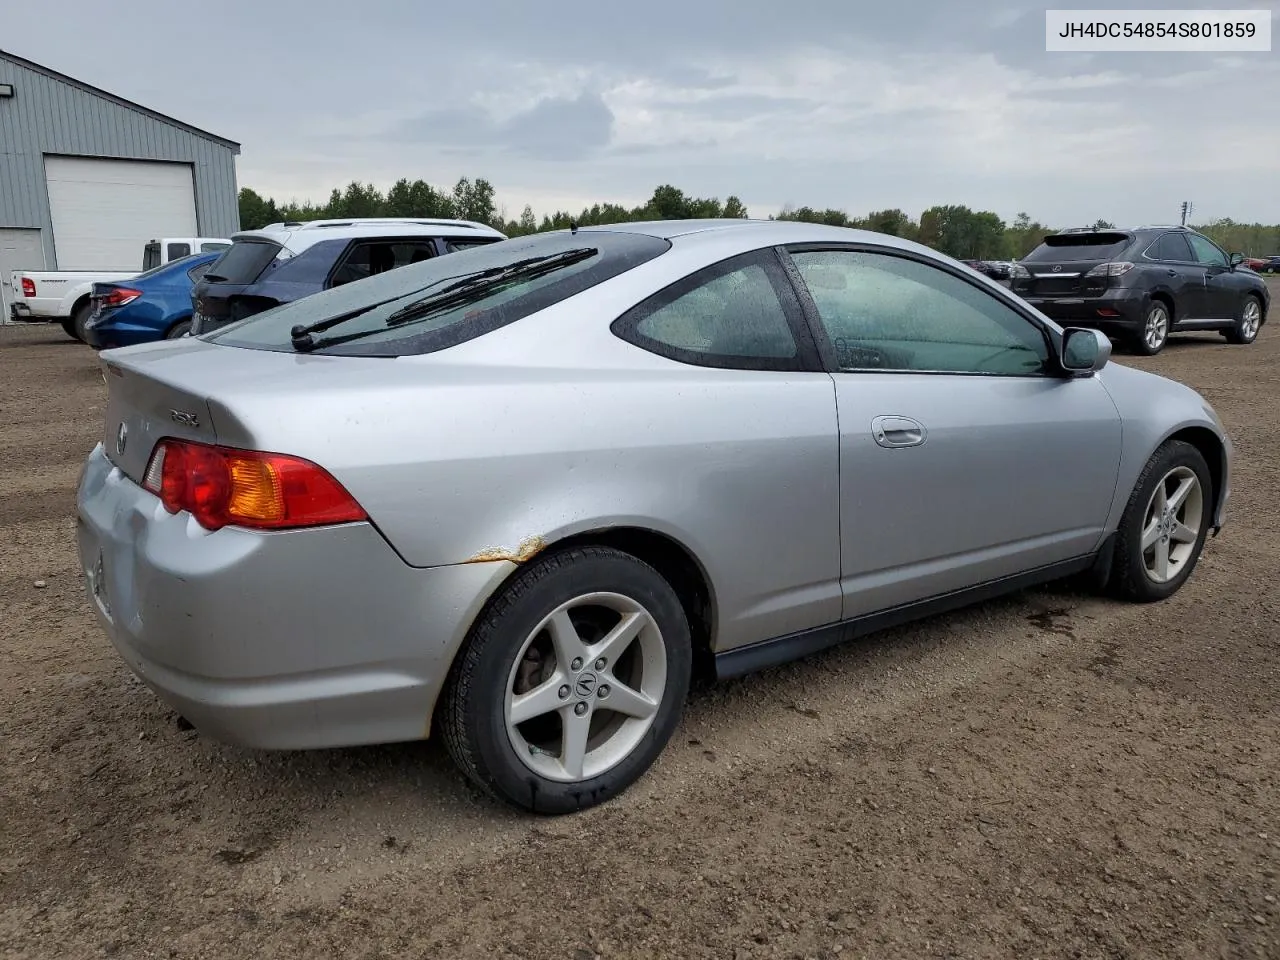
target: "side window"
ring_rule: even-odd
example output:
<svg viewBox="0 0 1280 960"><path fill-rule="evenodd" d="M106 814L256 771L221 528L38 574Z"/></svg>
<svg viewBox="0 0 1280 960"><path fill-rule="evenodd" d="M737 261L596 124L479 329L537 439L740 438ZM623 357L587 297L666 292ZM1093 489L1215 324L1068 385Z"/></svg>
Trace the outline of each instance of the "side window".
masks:
<svg viewBox="0 0 1280 960"><path fill-rule="evenodd" d="M1162 261L1189 262L1195 260L1185 238L1181 233L1167 233L1160 237L1146 252L1146 256L1154 260Z"/></svg>
<svg viewBox="0 0 1280 960"><path fill-rule="evenodd" d="M1187 237L1195 254L1195 258L1198 262L1207 266L1220 266L1225 267L1229 264L1227 257L1217 246L1207 239L1197 234L1188 234Z"/></svg>
<svg viewBox="0 0 1280 960"><path fill-rule="evenodd" d="M194 267L190 268L187 272L188 277L193 284L197 283L204 275L212 264L213 260L209 262L200 264Z"/></svg>
<svg viewBox="0 0 1280 960"><path fill-rule="evenodd" d="M938 268L900 256L851 250L799 251L792 256L815 304L822 324L832 342L840 368L847 371L870 370L918 371L1015 376L1043 373L1050 355L1044 334L1029 321L990 294Z"/></svg>
<svg viewBox="0 0 1280 960"><path fill-rule="evenodd" d="M759 251L714 265L659 292L618 319L611 328L618 336L648 351L685 363L726 368L769 370L795 370L803 368L792 324L800 319L799 306L773 251Z"/></svg>
<svg viewBox="0 0 1280 960"><path fill-rule="evenodd" d="M160 266L160 248L158 243L147 243L144 248L143 271L148 271Z"/></svg>
<svg viewBox="0 0 1280 960"><path fill-rule="evenodd" d="M167 261L173 261L191 255L191 244L183 243L169 243L167 246Z"/></svg>
<svg viewBox="0 0 1280 960"><path fill-rule="evenodd" d="M430 240L424 239L409 241L378 241L359 243L353 246L340 261L332 276L329 286L337 286L431 258L434 252Z"/></svg>

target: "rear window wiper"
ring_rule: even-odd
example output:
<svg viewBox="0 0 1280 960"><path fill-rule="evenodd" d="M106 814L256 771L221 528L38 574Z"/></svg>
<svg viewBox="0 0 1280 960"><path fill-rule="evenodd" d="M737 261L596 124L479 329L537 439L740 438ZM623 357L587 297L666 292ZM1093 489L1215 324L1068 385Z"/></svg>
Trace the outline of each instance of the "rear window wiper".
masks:
<svg viewBox="0 0 1280 960"><path fill-rule="evenodd" d="M589 259L598 253L597 248L578 248L550 255L528 259L467 274L450 284L391 313L382 327L361 331L342 337L316 339L314 335L346 322L403 297L392 298L312 324L294 326L290 332L291 342L295 350L304 352L361 338L385 329L424 319L444 309L464 303L510 281L527 279Z"/></svg>

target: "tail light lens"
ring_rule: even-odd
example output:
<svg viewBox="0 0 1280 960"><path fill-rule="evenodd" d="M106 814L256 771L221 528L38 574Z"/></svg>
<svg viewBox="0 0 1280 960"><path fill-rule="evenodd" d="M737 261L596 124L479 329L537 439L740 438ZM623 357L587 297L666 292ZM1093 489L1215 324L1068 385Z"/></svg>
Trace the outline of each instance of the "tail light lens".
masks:
<svg viewBox="0 0 1280 960"><path fill-rule="evenodd" d="M1017 263L1012 263L1009 269L1009 275L1010 279L1028 278L1030 275L1029 271L1023 266Z"/></svg>
<svg viewBox="0 0 1280 960"><path fill-rule="evenodd" d="M20 279L23 296L29 298L34 298L36 295L36 288L35 283L31 278L24 277Z"/></svg>
<svg viewBox="0 0 1280 960"><path fill-rule="evenodd" d="M367 514L339 482L319 465L301 458L166 438L156 445L144 477L143 486L160 497L165 509L174 514L187 509L203 527L215 531L227 525L258 529L284 529L367 520Z"/></svg>
<svg viewBox="0 0 1280 960"><path fill-rule="evenodd" d="M1104 263L1097 265L1086 273L1086 277L1113 277L1120 276L1132 269L1135 265L1131 262L1118 261Z"/></svg>
<svg viewBox="0 0 1280 960"><path fill-rule="evenodd" d="M113 288L100 295L95 295L91 298L95 300L103 307L118 307L131 302L142 295L142 291L130 288Z"/></svg>

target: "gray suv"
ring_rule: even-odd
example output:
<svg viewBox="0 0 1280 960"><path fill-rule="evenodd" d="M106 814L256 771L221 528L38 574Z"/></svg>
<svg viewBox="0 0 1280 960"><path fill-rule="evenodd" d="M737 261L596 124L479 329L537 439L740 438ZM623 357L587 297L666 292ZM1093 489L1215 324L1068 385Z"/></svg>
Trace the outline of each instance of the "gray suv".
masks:
<svg viewBox="0 0 1280 960"><path fill-rule="evenodd" d="M1203 234L1179 225L1127 229L1065 231L1048 237L1010 270L1010 289L1050 318L1064 325L1094 327L1125 341L1140 354L1158 354L1172 332L1214 330L1236 344L1252 344L1268 314L1270 295L1263 278L1243 264L1243 254L1228 254Z"/></svg>

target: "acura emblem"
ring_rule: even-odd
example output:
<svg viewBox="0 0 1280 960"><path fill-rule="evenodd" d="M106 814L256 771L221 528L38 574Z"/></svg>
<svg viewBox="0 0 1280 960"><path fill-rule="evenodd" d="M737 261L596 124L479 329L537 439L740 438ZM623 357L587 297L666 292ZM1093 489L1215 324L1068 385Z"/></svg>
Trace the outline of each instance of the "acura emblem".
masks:
<svg viewBox="0 0 1280 960"><path fill-rule="evenodd" d="M127 443L128 431L126 423L122 421L119 425L116 436L115 448L118 455L123 455L125 451Z"/></svg>

